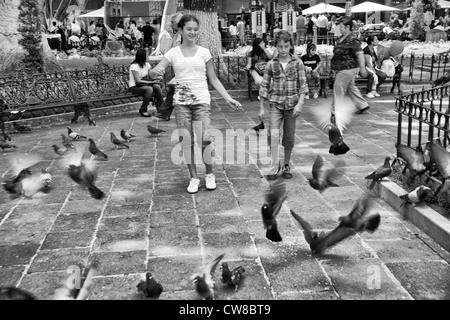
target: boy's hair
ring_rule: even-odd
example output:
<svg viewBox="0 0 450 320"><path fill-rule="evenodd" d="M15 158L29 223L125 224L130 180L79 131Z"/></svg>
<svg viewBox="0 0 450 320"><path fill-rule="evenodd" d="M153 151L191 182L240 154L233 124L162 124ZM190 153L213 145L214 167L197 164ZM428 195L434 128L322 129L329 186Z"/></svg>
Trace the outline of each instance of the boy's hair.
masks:
<svg viewBox="0 0 450 320"><path fill-rule="evenodd" d="M371 42L372 44L376 36L368 36L366 41L368 46L369 44L370 46Z"/></svg>
<svg viewBox="0 0 450 320"><path fill-rule="evenodd" d="M278 32L275 37L275 41L274 42L275 46L281 41L288 42L292 45L290 46L293 47L293 40L290 33L288 31L282 30Z"/></svg>
<svg viewBox="0 0 450 320"><path fill-rule="evenodd" d="M309 53L311 51L316 49L317 48L315 44L311 43L308 43L307 46L307 53Z"/></svg>

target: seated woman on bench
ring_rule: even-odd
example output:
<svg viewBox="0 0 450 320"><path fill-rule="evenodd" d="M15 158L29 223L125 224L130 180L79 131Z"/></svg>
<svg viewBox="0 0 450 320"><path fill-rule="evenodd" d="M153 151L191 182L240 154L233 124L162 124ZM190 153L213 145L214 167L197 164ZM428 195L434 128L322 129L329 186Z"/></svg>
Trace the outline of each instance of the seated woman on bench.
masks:
<svg viewBox="0 0 450 320"><path fill-rule="evenodd" d="M273 58L273 56L270 51L266 48L266 44L262 38L257 38L253 41L252 50L248 54L247 64L245 68L250 71L250 73L256 84L258 86L261 84L267 62Z"/></svg>
<svg viewBox="0 0 450 320"><path fill-rule="evenodd" d="M143 94L143 102L139 110L139 114L143 117L151 117L151 115L147 112L147 108L154 94L157 102L157 108L164 102L163 95L162 97L161 80L153 80L148 76L151 69L150 65L147 61L147 52L143 49L139 49L136 54L135 60L133 62L130 67L129 82L129 91L136 94Z"/></svg>

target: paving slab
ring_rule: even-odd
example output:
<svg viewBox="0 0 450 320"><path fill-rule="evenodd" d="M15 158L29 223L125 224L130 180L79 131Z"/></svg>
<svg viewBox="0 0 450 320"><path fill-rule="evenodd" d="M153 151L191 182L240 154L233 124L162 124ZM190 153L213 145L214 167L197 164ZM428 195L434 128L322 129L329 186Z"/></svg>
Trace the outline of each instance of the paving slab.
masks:
<svg viewBox="0 0 450 320"><path fill-rule="evenodd" d="M256 134L251 128L258 123L259 102L238 96L245 109L233 113L222 99L213 99L211 115L218 150L214 169L218 189L209 192L204 185L205 168L202 164L197 167L202 186L197 194L191 195L186 192L190 174L185 165L173 162L182 155L172 134L176 127L174 119L168 122L152 118L143 120L134 110L124 108L122 113L97 114L97 127L90 127L84 121L73 128L94 139L101 150L108 154L108 161L96 161L98 176L96 183L107 195L101 200L92 199L87 190L71 180L61 165L61 158L51 151L51 144L60 143L59 134L67 132L67 123L37 126L29 133L13 135L13 141L21 147L4 153L8 158L29 153L39 154L44 160L36 168L51 167L54 190L47 194L39 194L31 199L13 198L4 191L0 192L0 285L16 285L31 291L40 299L53 299L54 292L68 277L67 269L70 264L85 267L97 262L98 268L89 297L93 300L139 300L143 298L135 288L144 272L151 271L164 288L161 299L201 300L193 289L191 277L221 253L232 268L241 264L245 269L244 277L237 291L220 283L220 267L213 272L216 285L215 298L221 300L354 300L362 299L395 300L421 299L448 300L450 296L449 279L450 253L426 233L414 226L405 214L381 198L383 184L379 183L370 191L365 176L381 165L385 157L394 154L397 129L397 115L394 111L395 96L383 94L381 98L370 100L372 108L364 115L357 115L344 136L351 149L347 154L337 157L329 153L328 136L318 127L311 110L330 103L330 99L310 99L297 121L296 140L291 160L293 178L285 181L288 193L277 219L283 241L275 244L267 239L261 219L261 206L270 183L265 176L269 167L266 130L261 131L258 143ZM333 230L337 225L339 216L347 215L360 195L366 192L376 197L374 212L380 212L381 224L375 232L357 234L334 246L321 255L312 255L302 229L289 213L290 208L305 218L317 232ZM341 159L345 162L337 188L330 188L321 194L309 186L312 164L319 153L331 164ZM109 131L117 132L124 127L137 136L128 149L116 150L109 140ZM158 135L150 135L145 126L150 123L167 131ZM7 177L9 170L8 161L0 163L0 176ZM76 141L77 148L87 147L87 142Z"/></svg>

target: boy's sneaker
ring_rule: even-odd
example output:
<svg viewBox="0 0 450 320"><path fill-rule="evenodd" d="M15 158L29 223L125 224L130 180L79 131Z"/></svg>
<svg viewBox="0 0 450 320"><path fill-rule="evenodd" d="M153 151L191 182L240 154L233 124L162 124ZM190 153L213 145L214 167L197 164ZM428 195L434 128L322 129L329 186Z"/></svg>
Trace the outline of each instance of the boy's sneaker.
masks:
<svg viewBox="0 0 450 320"><path fill-rule="evenodd" d="M212 173L205 175L206 189L209 190L215 190L216 188L215 175Z"/></svg>
<svg viewBox="0 0 450 320"><path fill-rule="evenodd" d="M187 188L187 192L191 194L196 193L197 193L200 186L200 179L191 178L189 185Z"/></svg>
<svg viewBox="0 0 450 320"><path fill-rule="evenodd" d="M290 173L290 168L288 164L285 164L283 168L282 178L283 177L285 179L291 179L293 176L291 172Z"/></svg>
<svg viewBox="0 0 450 320"><path fill-rule="evenodd" d="M376 91L373 91L372 94L376 97L380 97L380 93L379 95Z"/></svg>
<svg viewBox="0 0 450 320"><path fill-rule="evenodd" d="M309 95L307 95L309 94L305 95L305 99L308 100L309 100Z"/></svg>
<svg viewBox="0 0 450 320"><path fill-rule="evenodd" d="M371 99L376 97L375 96L372 92L370 92L366 94L366 97Z"/></svg>
<svg viewBox="0 0 450 320"><path fill-rule="evenodd" d="M313 95L313 99L317 99L318 97L318 93L314 93Z"/></svg>

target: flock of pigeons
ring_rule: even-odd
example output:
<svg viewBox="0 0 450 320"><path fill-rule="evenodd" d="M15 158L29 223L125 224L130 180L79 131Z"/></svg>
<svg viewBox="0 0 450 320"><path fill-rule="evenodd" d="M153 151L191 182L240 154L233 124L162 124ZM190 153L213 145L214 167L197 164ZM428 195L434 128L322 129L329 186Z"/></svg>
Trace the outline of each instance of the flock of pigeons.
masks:
<svg viewBox="0 0 450 320"><path fill-rule="evenodd" d="M102 199L106 194L95 185L97 177L94 161L108 161L108 156L96 146L94 140L78 133L67 127L67 136L61 133L62 145L52 145L53 150L59 157L60 163L67 171L68 176L75 182L88 190L91 196L96 199ZM22 196L32 197L39 192L50 193L52 180L49 168L43 169L41 174L33 174L30 168L43 160L39 156L29 155L27 157L15 158L11 163L12 168L10 172L11 177L7 177L2 183L3 187L7 192L16 197ZM191 279L195 285L195 289L203 299L214 299L214 286L213 273L224 256L223 254L205 266L202 273L194 274ZM70 289L65 285L55 291L55 300L85 300L89 295L92 283L92 278L96 272L97 266L94 264L85 269L81 289ZM147 272L136 287L143 299L158 299L163 290L162 285L156 281L151 273ZM222 272L221 281L227 286L233 286L237 290L245 269L240 266L230 270L227 262L222 262L221 267ZM36 300L35 295L28 291L17 287L7 286L9 287L0 287L0 300ZM117 148L129 148L128 143L134 140L136 136L122 128L120 134L122 141L111 131L110 136L110 141ZM88 149L92 156L88 158L83 150L77 150L72 141L83 140L89 141ZM29 127L23 126L14 122L13 125L16 131L21 132L32 131ZM147 129L153 136L165 131L148 125ZM11 148L17 148L17 146L9 144ZM6 144L6 140L1 142Z"/></svg>
<svg viewBox="0 0 450 320"><path fill-rule="evenodd" d="M433 175L438 176L442 179L442 185L435 193L447 191L450 186L450 154L438 139L426 143L425 151L419 146L415 149L401 144L397 146L397 157L386 157L383 165L367 175L365 179L372 180L368 188L371 190L377 182L389 176L392 172L392 165L401 160L405 165L403 172L409 171L408 185L417 177L428 171ZM305 239L314 255L323 254L326 250L347 238L362 232L375 232L379 226L381 218L379 213L371 213L375 198L365 192L356 202L348 215L339 217L338 224L332 231L317 233L308 222L293 210L290 210L291 215L301 225ZM62 146L53 145L52 147L56 154L60 156L70 178L87 189L93 198L102 199L105 194L94 185L98 175L92 160L105 161L109 158L105 153L98 149L93 139L88 139L68 127L68 136L61 134ZM43 169L40 174L31 174L30 167L39 162L39 158L31 157L25 161L13 164L13 177L7 179L2 183L5 190L12 194L31 197L39 191L48 192L51 188L51 176L48 169ZM274 242L283 241L276 220L282 206L287 197L286 186L283 180L279 179L272 183L264 195L264 202L261 208L262 223L266 231L266 238ZM310 186L321 193L326 191L329 187L338 187L336 181L342 175L345 162L338 159L334 164L326 163L322 155L317 155L309 181ZM191 277L197 294L204 299L214 299L215 282L214 281L214 272L225 254L221 254L203 268L202 273L195 274ZM76 290L63 287L56 291L55 299L83 300L87 298L96 269L94 265L86 269L83 288ZM329 152L336 155L343 154L350 150L343 140L340 127L333 115L326 125L332 145ZM163 290L162 285L156 281L151 273L147 272L137 287L146 299L158 299ZM241 265L231 270L226 262L221 262L221 282L238 290L245 270ZM402 205L419 203L425 200L431 189L425 185L421 185L412 191L399 197L403 200ZM32 294L20 288L10 287L0 287L0 299L36 299ZM118 139L114 133L110 133L110 141L116 148L129 148L128 143L136 137L122 128L120 135L123 140ZM90 160L84 158L82 153L78 152L72 142L79 139L89 140L89 151L94 157ZM148 131L153 135L165 131L148 125ZM262 122L253 128L258 133L265 128ZM22 132L27 130L14 123L16 130ZM2 150L6 142L2 141Z"/></svg>

